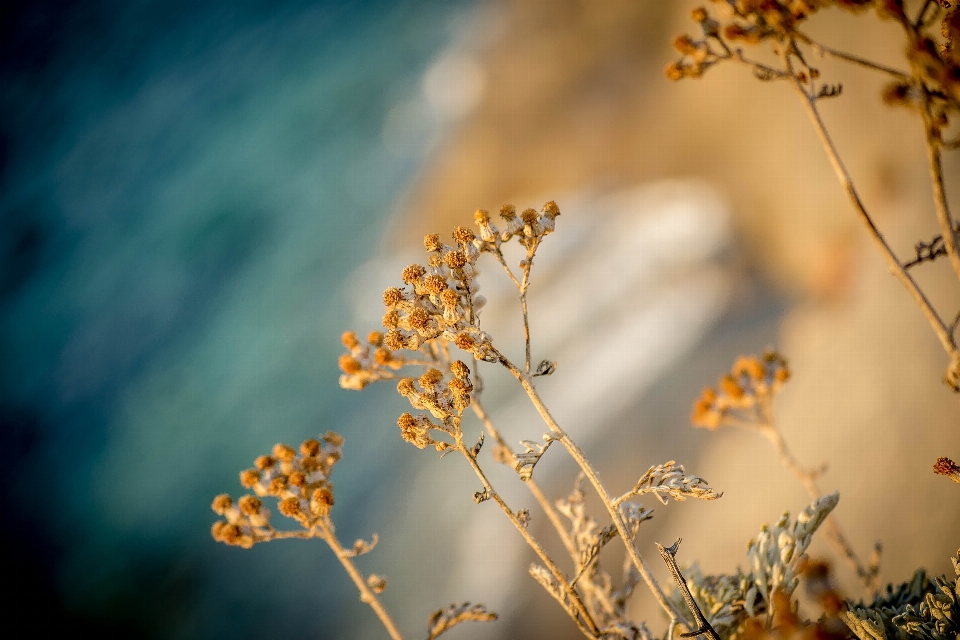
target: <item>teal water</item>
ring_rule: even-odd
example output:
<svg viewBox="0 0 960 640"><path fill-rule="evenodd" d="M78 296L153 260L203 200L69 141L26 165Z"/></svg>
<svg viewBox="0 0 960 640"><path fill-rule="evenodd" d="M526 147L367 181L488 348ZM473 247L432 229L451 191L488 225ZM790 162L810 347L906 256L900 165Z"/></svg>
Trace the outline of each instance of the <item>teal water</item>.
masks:
<svg viewBox="0 0 960 640"><path fill-rule="evenodd" d="M382 125L391 108L417 91L424 69L453 36L449 24L470 7L468 2L159 2L5 3L0 96L0 382L3 450L4 568L23 587L5 606L50 603L38 629L123 633L127 637L344 637L361 605L318 571L322 549L269 548L246 553L211 544L209 499L221 491L240 492L235 473L277 440L295 441L333 427L346 433L348 457L382 457L382 472L402 442L378 442L363 429L394 414L337 388L338 336L350 319L342 289L343 278L378 244L381 224L421 160L393 155L382 145ZM337 497L368 505L380 477L342 464ZM370 514L361 508L351 517L361 526Z"/></svg>

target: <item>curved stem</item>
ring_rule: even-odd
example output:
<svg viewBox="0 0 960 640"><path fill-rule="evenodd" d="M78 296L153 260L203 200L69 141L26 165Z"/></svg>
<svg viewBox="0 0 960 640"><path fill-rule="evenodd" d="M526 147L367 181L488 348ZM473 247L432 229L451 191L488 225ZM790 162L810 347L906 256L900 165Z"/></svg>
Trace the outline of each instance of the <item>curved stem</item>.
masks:
<svg viewBox="0 0 960 640"><path fill-rule="evenodd" d="M890 247L864 206L848 172L844 165L832 140L828 133L813 99L804 89L800 82L792 72L792 66L784 52L785 63L791 72L790 76L825 151L839 181L844 189L858 216L887 262L892 273L906 289L927 319L948 355L955 358L957 351L956 344L947 327L916 282L903 266Z"/></svg>
<svg viewBox="0 0 960 640"><path fill-rule="evenodd" d="M547 518L558 534L564 547L574 562L578 560L579 554L560 517L554 506L543 492L535 480L531 477L525 483L533 496L543 510ZM489 434L499 446L506 450L513 460L514 452L494 425L478 399L474 397L471 406Z"/></svg>
<svg viewBox="0 0 960 640"><path fill-rule="evenodd" d="M959 281L960 279L960 242L949 208L944 186L939 137L934 136L934 130L928 102L922 111L925 133L928 163L936 213L942 236L949 260Z"/></svg>
<svg viewBox="0 0 960 640"><path fill-rule="evenodd" d="M457 443L457 448L467 460L482 483L489 498L495 501L561 586L569 598L574 611L567 610L568 615L572 618L584 635L589 638L597 638L599 634L599 629L584 604L578 592L570 583L539 543L529 532L514 512L505 502L494 489L477 462L472 452L461 441ZM559 599L560 605L567 609L563 601Z"/></svg>
<svg viewBox="0 0 960 640"><path fill-rule="evenodd" d="M817 52L823 55L827 55L872 70L888 74L898 79L907 81L912 79L910 75L895 68L880 64L859 56L835 49L815 41L804 33L796 30L795 36L802 42L810 46Z"/></svg>
<svg viewBox="0 0 960 640"><path fill-rule="evenodd" d="M634 565L660 605L671 619L683 620L681 612L668 600L636 546L636 544L619 511L613 504L613 499L602 484L598 473L592 466L584 453L565 431L560 428L541 399L531 381L530 377L526 375L501 354L497 353L498 359L519 381L536 409L556 439L560 441L577 463L603 502L615 526Z"/></svg>
<svg viewBox="0 0 960 640"><path fill-rule="evenodd" d="M337 538L332 527L321 519L316 526L320 529L320 537L327 543L359 590L361 601L367 603L374 611L393 640L404 640L396 625L380 601L367 584L363 576L353 562L351 553L344 549Z"/></svg>

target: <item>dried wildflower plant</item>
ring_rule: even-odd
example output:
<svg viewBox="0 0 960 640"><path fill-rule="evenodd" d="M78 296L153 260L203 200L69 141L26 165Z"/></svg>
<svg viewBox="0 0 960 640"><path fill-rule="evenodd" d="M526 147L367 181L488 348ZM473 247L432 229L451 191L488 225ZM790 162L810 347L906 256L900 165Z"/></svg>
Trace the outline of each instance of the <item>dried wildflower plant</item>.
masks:
<svg viewBox="0 0 960 640"><path fill-rule="evenodd" d="M580 447L556 421L538 393L539 378L554 374L558 363L543 358L535 368L527 303L538 248L555 229L561 209L551 200L539 210L502 206L497 220L486 210L476 210L473 227L456 227L448 239L435 233L424 237L425 259L402 270L396 285L383 291L383 327L361 338L351 330L342 335L340 386L357 392L376 382L391 381L410 407L396 419L400 437L418 449L462 458L480 483L473 502L494 502L537 557L527 572L588 639L654 639L647 625L628 616L628 603L643 583L669 620L665 638L704 636L711 639L808 638L956 638L960 623L960 581L943 577L930 582L921 571L907 584L876 594L880 546L866 563L854 552L833 515L840 494L823 494L817 481L824 470L805 467L793 456L775 422L774 400L791 375L785 358L774 351L742 358L694 403L692 423L702 428L740 427L767 437L782 463L795 474L813 501L795 519L784 513L772 527L765 525L747 547L746 567L727 575L705 576L695 563L683 568L677 562L680 540L669 547L655 545L675 584L670 590L660 586L641 552L643 524L655 515L639 501L648 495L660 502L717 499L723 495L673 461L651 465L625 493L611 493ZM734 61L749 66L760 80L787 80L797 88L832 163L855 208L897 276L926 315L950 359L945 381L960 392L960 362L955 335L960 318L947 325L907 270L946 256L960 279L959 226L949 217L939 155L960 145L948 132L960 109L960 60L954 41L960 33L958 10L945 0L927 1L912 20L898 0L717 0L724 23L701 8L692 13L704 32L701 40L681 35L674 44L684 57L666 70L671 79L698 77L715 64ZM917 245L915 260L902 260L893 253L864 207L818 114L817 101L841 94L841 86L820 83L818 70L807 62L812 54L845 60L893 76L884 98L918 109L925 124L936 211L942 234ZM242 547L285 538L320 538L329 546L393 640L403 637L377 596L388 586L382 574L363 574L352 560L374 549L377 537L345 547L337 539L331 514L334 501L330 476L341 455L342 437L330 432L295 449L281 444L240 475L242 485L253 492L234 502L228 495L217 496L212 509L224 518L212 527L215 540ZM871 8L901 24L908 37L909 73L890 68L815 43L801 28L808 15L830 5L857 12ZM483 404L481 366L505 369L524 392L547 428L541 439L517 438L522 450L514 448ZM501 271L516 290L525 343L522 361L513 362L500 348L501 342L482 328L481 259ZM829 565L805 555L813 536L822 528L840 558L848 562L874 599L870 605L847 601L832 587ZM580 469L572 492L553 502L535 480L537 465L545 455L569 455ZM465 602L437 610L427 620L428 640L465 621L495 621L497 614ZM490 460L513 469L538 508L509 506L483 470ZM528 526L532 518L544 516L569 558L556 560ZM782 64L777 68L748 59L736 43L772 45ZM616 579L601 565L602 550L615 543L626 550L622 571ZM823 611L816 622L802 618L795 592L801 582ZM297 527L275 530L262 499L275 499L277 510ZM933 470L960 482L957 464L940 457ZM606 514L592 515L586 509L588 491L595 493ZM504 249L514 243L523 257L515 267L508 262ZM928 34L936 23L943 28L939 41ZM960 577L960 551L954 564Z"/></svg>
<svg viewBox="0 0 960 640"><path fill-rule="evenodd" d="M810 119L833 168L854 209L894 274L926 317L950 361L943 381L960 394L960 349L957 342L960 312L952 308L943 313L935 307L909 270L944 256L960 281L960 224L951 214L944 183L942 153L960 148L960 5L954 0L921 0L908 6L904 0L713 0L717 16L704 8L694 9L691 18L699 24L700 36L678 35L673 44L682 57L667 67L666 74L672 79L698 78L719 63L735 63L748 67L760 81L784 81L793 86ZM913 258L900 258L884 237L864 203L820 115L818 102L842 95L842 85L824 80L814 63L817 58L835 58L879 73L890 79L881 98L888 104L905 107L918 113L923 123L935 215L941 233L928 241L918 240ZM857 14L870 10L882 19L894 21L902 30L905 38L904 69L891 67L819 43L806 32L806 22L813 14L830 7ZM764 64L745 53L746 46L771 48L780 64Z"/></svg>

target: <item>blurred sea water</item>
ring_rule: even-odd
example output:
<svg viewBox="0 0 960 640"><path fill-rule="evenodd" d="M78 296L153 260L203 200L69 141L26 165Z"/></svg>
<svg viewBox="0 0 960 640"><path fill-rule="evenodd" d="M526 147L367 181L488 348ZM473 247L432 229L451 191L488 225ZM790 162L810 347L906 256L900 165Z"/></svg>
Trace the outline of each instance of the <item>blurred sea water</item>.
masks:
<svg viewBox="0 0 960 640"><path fill-rule="evenodd" d="M468 94L483 85L458 47L477 20L472 2L100 2L6 2L0 12L0 220L0 398L2 406L4 573L21 587L5 606L16 608L42 599L51 609L39 627L125 633L126 637L364 637L362 628L349 626L362 604L340 596L350 586L317 570L332 565L322 549L277 544L246 553L211 544L209 498L222 491L239 492L235 472L277 440L296 441L333 427L347 435L346 459L380 459L383 474L403 442L364 436L369 424L394 419L385 403L362 403L336 386L338 337L351 318L342 284L355 265L378 250L383 221L445 123L471 107L442 90L446 79L466 79ZM358 504L339 524L358 530L390 500L371 495L380 478L346 462L338 467L338 501Z"/></svg>

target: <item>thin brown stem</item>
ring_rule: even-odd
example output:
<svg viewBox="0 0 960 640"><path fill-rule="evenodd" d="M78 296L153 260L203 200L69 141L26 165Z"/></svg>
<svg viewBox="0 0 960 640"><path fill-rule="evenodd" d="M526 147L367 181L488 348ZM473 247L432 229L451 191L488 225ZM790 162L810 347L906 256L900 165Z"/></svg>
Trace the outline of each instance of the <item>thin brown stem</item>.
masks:
<svg viewBox="0 0 960 640"><path fill-rule="evenodd" d="M535 480L531 477L525 484L558 534L564 547L574 562L578 560L579 554L556 509L543 492ZM491 438L509 454L510 458L514 459L514 452L494 425L478 399L474 397L471 405L475 414L480 419Z"/></svg>
<svg viewBox="0 0 960 640"><path fill-rule="evenodd" d="M791 452L782 436L771 422L761 426L760 431L772 444L782 464L795 475L812 500L816 500L824 496L816 481L817 471L805 468ZM835 516L831 513L824 523L824 528L831 543L840 556L844 558L856 573L858 578L868 591L874 591L877 576L876 572L864 566L843 532Z"/></svg>
<svg viewBox="0 0 960 640"><path fill-rule="evenodd" d="M868 69L885 73L901 80L910 80L911 76L909 74L892 67L887 66L856 55L832 48L815 41L803 32L796 31L795 36L802 42L808 45L817 53L839 59Z"/></svg>
<svg viewBox="0 0 960 640"><path fill-rule="evenodd" d="M890 247L867 211L839 154L823 122L814 100L806 91L800 81L792 72L792 66L787 55L783 53L783 57L795 87L801 97L801 101L814 127L837 177L859 217L887 262L892 273L906 289L927 319L948 355L955 358L957 351L956 344L947 327L916 282L903 266Z"/></svg>
<svg viewBox="0 0 960 640"><path fill-rule="evenodd" d="M578 592L569 582L539 543L529 532L513 510L504 501L495 490L478 464L474 455L460 440L456 448L463 454L483 485L487 496L497 504L544 564L566 593L573 609L567 612L587 638L597 638L599 634L599 629L584 604ZM558 599L559 603L567 610L567 606L563 601Z"/></svg>
<svg viewBox="0 0 960 640"><path fill-rule="evenodd" d="M497 353L498 359L519 381L536 409L556 439L562 443L581 469L603 502L623 542L629 556L643 579L664 611L671 617L682 620L681 612L668 599L636 547L636 543L619 511L613 504L613 498L607 491L601 481L598 473L589 462L584 453L565 431L561 429L548 410L533 385L530 377L526 375L501 354Z"/></svg>
<svg viewBox="0 0 960 640"><path fill-rule="evenodd" d="M913 24L913 28L916 29L921 28L926 22L925 18L929 7L935 3L935 0L925 0L920 10L914 23Z"/></svg>
<svg viewBox="0 0 960 640"><path fill-rule="evenodd" d="M396 625L380 601L366 582L364 577L354 564L352 558L352 553L343 548L336 536L332 527L321 519L317 525L320 532L319 536L327 543L359 590L361 601L367 603L374 611L393 640L404 640Z"/></svg>
<svg viewBox="0 0 960 640"><path fill-rule="evenodd" d="M960 281L960 240L951 215L944 186L939 136L936 136L928 104L922 110L925 132L928 163L936 213L947 255L955 273Z"/></svg>

